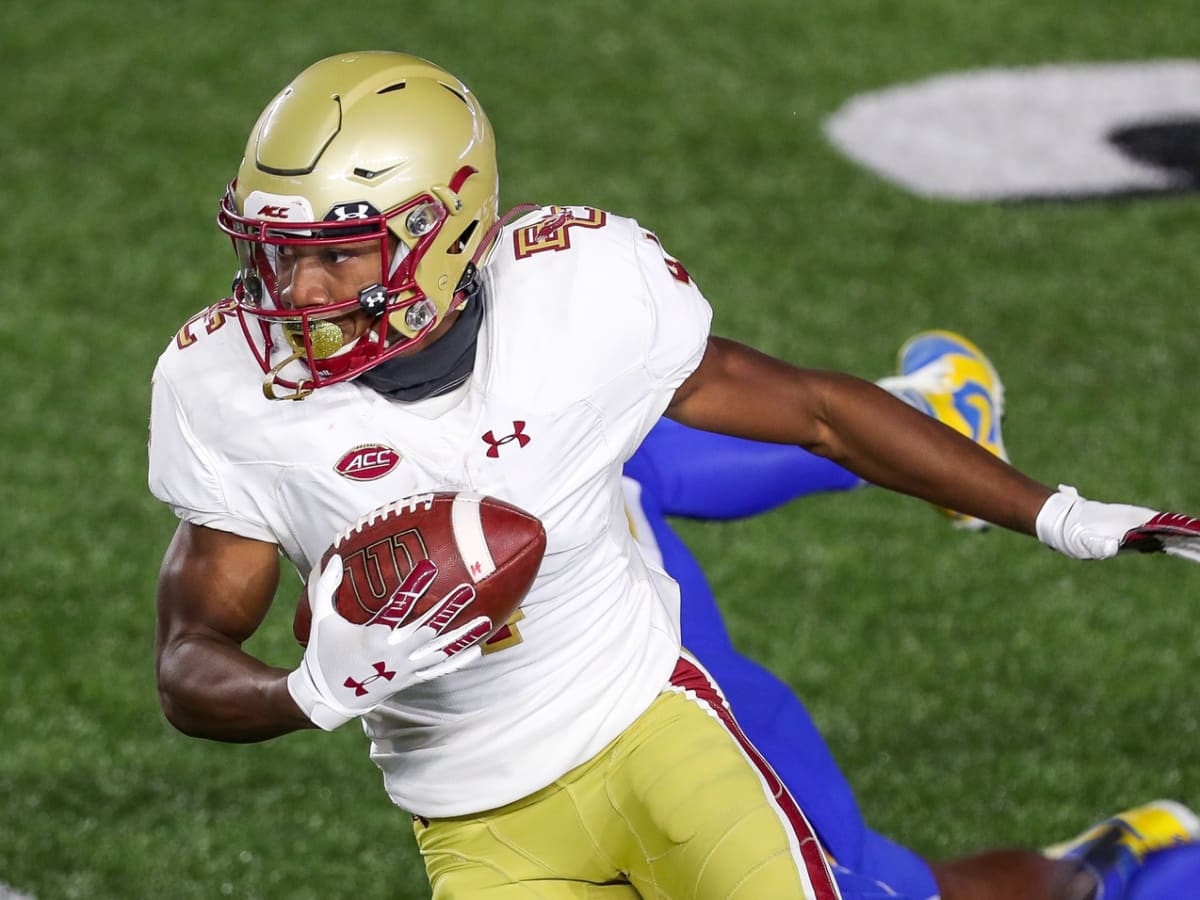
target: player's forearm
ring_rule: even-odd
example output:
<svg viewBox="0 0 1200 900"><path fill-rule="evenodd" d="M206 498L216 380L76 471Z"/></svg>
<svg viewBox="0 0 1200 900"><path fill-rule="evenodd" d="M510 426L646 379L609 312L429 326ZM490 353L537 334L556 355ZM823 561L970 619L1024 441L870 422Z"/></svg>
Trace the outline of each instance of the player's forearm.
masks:
<svg viewBox="0 0 1200 900"><path fill-rule="evenodd" d="M1052 490L1027 477L955 431L908 406L870 382L844 374L796 368L733 342L713 337L701 365L677 392L667 414L694 427L765 441L796 444L839 463L867 481L1031 535L1038 512Z"/></svg>
<svg viewBox="0 0 1200 900"><path fill-rule="evenodd" d="M292 700L286 684L288 670L270 666L246 654L235 645L200 637L186 637L161 650L158 663L158 687L161 706L168 721L178 730L192 736L227 742L256 742L314 726Z"/></svg>
<svg viewBox="0 0 1200 900"><path fill-rule="evenodd" d="M956 431L911 408L869 383L840 379L831 385L829 401L822 406L822 439L814 449L839 462L872 483L924 499L936 505L956 510L1029 535L1034 534L1036 516L1053 490L1023 474Z"/></svg>

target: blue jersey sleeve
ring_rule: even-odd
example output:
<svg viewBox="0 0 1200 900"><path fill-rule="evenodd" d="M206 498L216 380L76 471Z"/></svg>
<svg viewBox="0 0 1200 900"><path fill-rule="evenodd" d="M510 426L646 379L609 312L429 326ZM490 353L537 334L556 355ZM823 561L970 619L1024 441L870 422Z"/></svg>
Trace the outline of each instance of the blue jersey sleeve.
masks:
<svg viewBox="0 0 1200 900"><path fill-rule="evenodd" d="M763 443L694 429L668 419L660 419L625 467L626 474L653 489L665 514L708 519L729 519L755 515L811 493L848 490L864 484L859 477L829 460L792 445Z"/></svg>

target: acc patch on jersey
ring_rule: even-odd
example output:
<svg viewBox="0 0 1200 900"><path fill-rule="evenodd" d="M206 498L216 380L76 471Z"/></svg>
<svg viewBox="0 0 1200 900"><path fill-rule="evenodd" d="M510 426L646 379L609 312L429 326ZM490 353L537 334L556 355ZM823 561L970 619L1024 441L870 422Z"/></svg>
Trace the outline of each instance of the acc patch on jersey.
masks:
<svg viewBox="0 0 1200 900"><path fill-rule="evenodd" d="M366 444L354 447L339 459L335 466L336 471L342 476L355 481L369 481L379 479L393 470L401 460L401 456L396 450L383 444Z"/></svg>

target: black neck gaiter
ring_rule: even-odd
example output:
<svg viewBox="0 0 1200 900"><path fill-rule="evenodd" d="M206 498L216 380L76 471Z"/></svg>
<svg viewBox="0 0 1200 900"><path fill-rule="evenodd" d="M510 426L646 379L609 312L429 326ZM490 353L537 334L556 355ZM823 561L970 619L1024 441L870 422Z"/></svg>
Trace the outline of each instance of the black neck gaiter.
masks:
<svg viewBox="0 0 1200 900"><path fill-rule="evenodd" d="M480 290L470 299L448 331L427 347L409 355L393 357L362 373L355 381L376 391L389 399L410 402L442 395L462 384L470 375L474 366L479 329L482 321L483 291Z"/></svg>

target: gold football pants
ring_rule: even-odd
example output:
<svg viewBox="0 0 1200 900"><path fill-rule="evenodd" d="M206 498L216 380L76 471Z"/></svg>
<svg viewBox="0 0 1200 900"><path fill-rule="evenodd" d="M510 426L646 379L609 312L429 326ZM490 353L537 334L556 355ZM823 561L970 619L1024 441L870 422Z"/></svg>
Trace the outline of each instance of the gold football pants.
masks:
<svg viewBox="0 0 1200 900"><path fill-rule="evenodd" d="M681 658L670 687L631 726L598 755L527 798L481 814L413 822L436 900L631 900L638 897L659 900L836 900L840 897L814 833L786 789L741 732L706 673L691 658Z"/></svg>

